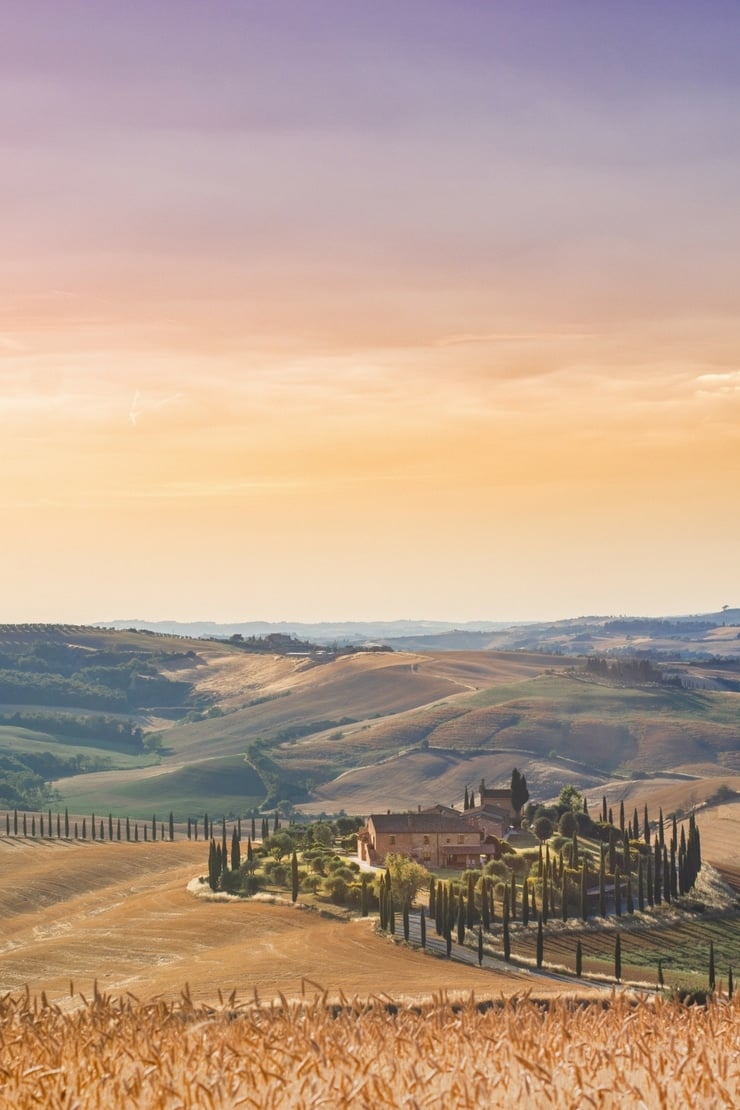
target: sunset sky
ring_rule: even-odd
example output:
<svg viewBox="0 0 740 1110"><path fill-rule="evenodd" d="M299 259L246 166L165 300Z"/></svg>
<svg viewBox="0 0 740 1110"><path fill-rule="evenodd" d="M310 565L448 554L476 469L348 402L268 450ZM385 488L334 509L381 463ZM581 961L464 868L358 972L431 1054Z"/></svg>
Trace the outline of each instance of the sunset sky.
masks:
<svg viewBox="0 0 740 1110"><path fill-rule="evenodd" d="M2 621L87 621L112 619L315 620L421 618L467 621L700 612L740 602L740 5L734 2L547 0L212 0L4 0L0 14L0 232L0 501L2 505Z"/></svg>

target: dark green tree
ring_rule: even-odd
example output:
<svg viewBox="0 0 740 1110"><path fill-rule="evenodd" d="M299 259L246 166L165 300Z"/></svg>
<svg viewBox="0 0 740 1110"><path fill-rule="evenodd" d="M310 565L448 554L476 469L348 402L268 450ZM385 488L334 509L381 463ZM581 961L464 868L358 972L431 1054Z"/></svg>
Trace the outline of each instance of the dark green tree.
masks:
<svg viewBox="0 0 740 1110"><path fill-rule="evenodd" d="M297 902L299 890L299 877L298 860L296 851L294 848L291 858L291 895L293 903ZM363 887L363 892L366 898L366 882Z"/></svg>
<svg viewBox="0 0 740 1110"><path fill-rule="evenodd" d="M536 963L538 968L541 968L543 961L544 938L543 937L543 915L539 913L538 918L536 948Z"/></svg>
<svg viewBox="0 0 740 1110"><path fill-rule="evenodd" d="M477 939L478 945L478 964L480 968L482 966L483 958L483 933L482 928L483 927L479 926L478 931L478 935Z"/></svg>
<svg viewBox="0 0 740 1110"><path fill-rule="evenodd" d="M232 829L231 852L231 871L238 871L241 863L241 856L240 843L238 837L236 828Z"/></svg>
<svg viewBox="0 0 740 1110"><path fill-rule="evenodd" d="M614 959L614 977L617 982L621 981L622 973L621 948L621 936L619 932L617 932L615 940Z"/></svg>
<svg viewBox="0 0 740 1110"><path fill-rule="evenodd" d="M424 908L423 905L420 910L420 942L422 949L426 949L426 922Z"/></svg>
<svg viewBox="0 0 740 1110"><path fill-rule="evenodd" d="M708 978L709 982L709 989L714 992L716 984L715 975L715 960L713 940L710 940L709 965L709 974Z"/></svg>
<svg viewBox="0 0 740 1110"><path fill-rule="evenodd" d="M582 946L580 938L577 942L575 964L575 975L580 978L582 975Z"/></svg>
<svg viewBox="0 0 740 1110"><path fill-rule="evenodd" d="M174 812L170 811L169 816L169 838L170 842L174 841L174 818L173 813Z"/></svg>
<svg viewBox="0 0 740 1110"><path fill-rule="evenodd" d="M519 772L515 767L512 772L511 787L511 797L512 807L516 812L520 812L529 799L530 795L528 790L525 776Z"/></svg>

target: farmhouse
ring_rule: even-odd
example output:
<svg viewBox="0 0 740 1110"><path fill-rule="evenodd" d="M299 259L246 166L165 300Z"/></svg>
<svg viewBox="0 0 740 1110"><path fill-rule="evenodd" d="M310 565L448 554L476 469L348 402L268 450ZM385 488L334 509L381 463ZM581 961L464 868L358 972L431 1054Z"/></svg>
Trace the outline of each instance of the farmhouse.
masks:
<svg viewBox="0 0 740 1110"><path fill-rule="evenodd" d="M497 841L503 838L511 826L519 822L519 814L513 805L511 788L499 789L487 788L481 778L479 804L470 805L461 813L452 807L437 805L417 812L372 814L358 837L358 855L362 861L381 866L388 852L405 855L430 868L450 868L461 869L480 866L481 858L499 857Z"/></svg>
<svg viewBox="0 0 740 1110"><path fill-rule="evenodd" d="M358 836L358 854L361 860L380 866L389 852L405 855L429 868L450 868L461 869L480 866L481 833L465 816L445 807L435 807L431 810L400 814L374 814L369 817L365 827Z"/></svg>

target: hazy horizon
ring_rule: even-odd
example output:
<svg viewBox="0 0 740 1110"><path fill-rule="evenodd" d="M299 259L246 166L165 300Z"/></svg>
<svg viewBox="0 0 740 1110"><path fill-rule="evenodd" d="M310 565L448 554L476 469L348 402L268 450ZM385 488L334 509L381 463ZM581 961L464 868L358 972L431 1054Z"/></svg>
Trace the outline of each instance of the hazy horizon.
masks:
<svg viewBox="0 0 740 1110"><path fill-rule="evenodd" d="M434 0L361 4L245 0L208 7L186 0L160 0L132 9L112 0L24 3L4 4L0 121L4 150L0 349L0 503L3 513L4 621L90 622L147 612L147 619L388 620L412 611L425 620L548 620L593 613L658 616L738 605L740 449L740 138L738 134L740 7L729 3L489 3Z"/></svg>

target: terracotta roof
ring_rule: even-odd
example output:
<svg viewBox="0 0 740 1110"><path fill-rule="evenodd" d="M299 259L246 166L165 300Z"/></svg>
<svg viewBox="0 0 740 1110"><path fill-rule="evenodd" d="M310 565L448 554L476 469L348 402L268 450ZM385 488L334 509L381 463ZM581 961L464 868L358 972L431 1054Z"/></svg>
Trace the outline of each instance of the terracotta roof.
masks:
<svg viewBox="0 0 740 1110"><path fill-rule="evenodd" d="M447 814L418 812L403 814L372 814L368 819L368 823L372 821L376 831L389 834L414 832L419 833L469 833L477 831L461 815L454 817Z"/></svg>

